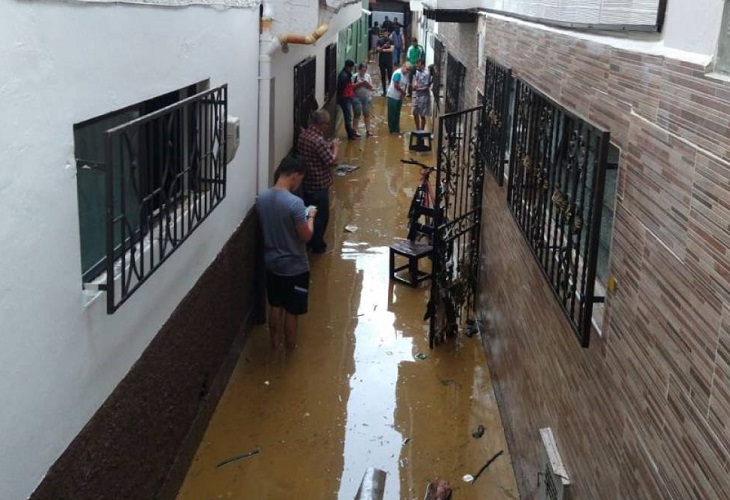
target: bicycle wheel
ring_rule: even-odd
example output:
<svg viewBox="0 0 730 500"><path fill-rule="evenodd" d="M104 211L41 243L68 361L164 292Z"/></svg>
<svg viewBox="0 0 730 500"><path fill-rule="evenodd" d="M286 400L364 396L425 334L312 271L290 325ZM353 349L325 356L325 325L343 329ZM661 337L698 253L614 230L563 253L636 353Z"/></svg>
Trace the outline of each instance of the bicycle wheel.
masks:
<svg viewBox="0 0 730 500"><path fill-rule="evenodd" d="M421 232L422 226L419 221L422 211L422 207L424 199L424 193L423 186L419 185L412 199L408 214L408 240L415 242Z"/></svg>

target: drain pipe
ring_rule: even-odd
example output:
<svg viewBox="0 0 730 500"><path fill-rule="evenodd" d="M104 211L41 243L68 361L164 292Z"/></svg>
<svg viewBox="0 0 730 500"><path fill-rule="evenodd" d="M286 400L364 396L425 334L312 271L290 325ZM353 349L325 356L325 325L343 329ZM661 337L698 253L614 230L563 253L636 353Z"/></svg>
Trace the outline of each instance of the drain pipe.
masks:
<svg viewBox="0 0 730 500"><path fill-rule="evenodd" d="M271 100L272 96L272 56L280 49L287 53L289 44L304 44L309 45L313 44L327 32L328 27L327 23L318 26L312 34L306 35L284 34L273 36L270 30L273 18L271 4L265 3L261 23L259 62L258 129L257 193L260 193L269 187L270 164L272 160L270 146L273 131L271 129L272 121L271 116L273 109Z"/></svg>

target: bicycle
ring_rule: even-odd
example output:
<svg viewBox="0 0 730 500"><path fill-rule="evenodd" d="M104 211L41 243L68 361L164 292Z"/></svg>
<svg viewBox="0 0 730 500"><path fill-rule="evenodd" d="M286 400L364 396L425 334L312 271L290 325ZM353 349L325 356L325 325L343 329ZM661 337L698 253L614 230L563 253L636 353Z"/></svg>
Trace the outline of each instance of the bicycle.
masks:
<svg viewBox="0 0 730 500"><path fill-rule="evenodd" d="M403 164L418 165L421 169L421 181L415 192L408 211L408 234L407 239L412 242L427 237L429 244L432 244L436 214L434 206L435 202L435 193L433 187L430 182L430 176L435 168L411 158L409 159L400 159ZM424 217L424 222L420 222L421 217Z"/></svg>

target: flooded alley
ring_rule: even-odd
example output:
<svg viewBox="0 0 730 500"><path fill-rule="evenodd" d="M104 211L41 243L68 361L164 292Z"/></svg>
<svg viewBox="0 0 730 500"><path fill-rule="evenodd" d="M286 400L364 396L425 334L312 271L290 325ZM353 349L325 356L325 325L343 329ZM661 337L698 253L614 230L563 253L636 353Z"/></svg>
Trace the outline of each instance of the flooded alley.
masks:
<svg viewBox="0 0 730 500"><path fill-rule="evenodd" d="M406 218L409 202L419 182L419 168L399 163L402 158L415 157L426 163L435 164L435 152L418 154L408 151L408 138L388 135L383 96L373 99L376 136L355 141L343 141L339 162L360 167L346 175L335 177L332 211L326 239L331 250L323 255L310 255L311 273L309 312L300 319L298 349L285 355L272 355L266 325L258 326L250 333L243 353L201 443L178 497L182 500L245 499L354 499L366 468L375 467L386 471L385 499L423 499L429 481L439 478L450 481L454 499L518 499L518 492L479 334L429 350L427 321L423 319L429 292L429 281L414 289L391 281L388 275L389 246L407 235ZM472 485L461 480L465 474L475 475L487 460L504 451ZM402 130L412 130L411 106L405 105L401 118Z"/></svg>

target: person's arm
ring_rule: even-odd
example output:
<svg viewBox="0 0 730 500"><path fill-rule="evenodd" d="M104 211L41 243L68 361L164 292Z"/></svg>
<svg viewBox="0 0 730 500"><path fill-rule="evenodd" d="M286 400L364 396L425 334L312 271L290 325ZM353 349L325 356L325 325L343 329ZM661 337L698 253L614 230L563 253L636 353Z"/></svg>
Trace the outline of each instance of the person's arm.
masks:
<svg viewBox="0 0 730 500"><path fill-rule="evenodd" d="M403 79L402 74L395 74L392 79L394 83L395 89L400 92L403 93L404 89L402 85L401 86L402 77Z"/></svg>
<svg viewBox="0 0 730 500"><path fill-rule="evenodd" d="M314 227L314 220L316 216L317 211L316 209L312 209L308 211L308 212L304 221L300 221L296 226L297 233L300 240L305 243L309 242L313 235Z"/></svg>

